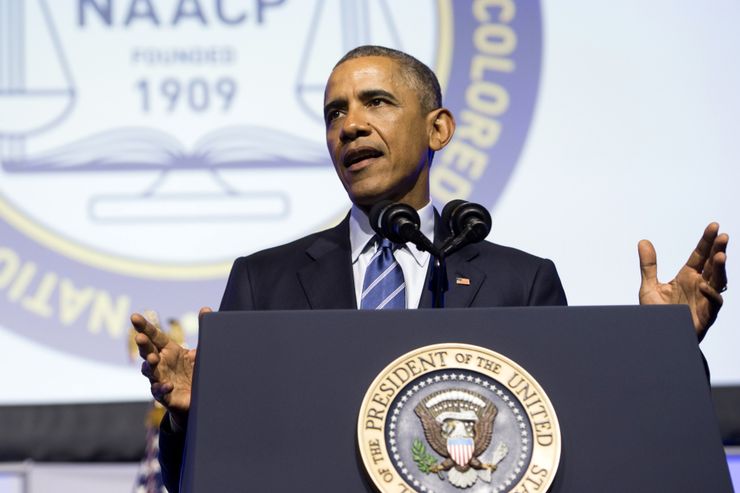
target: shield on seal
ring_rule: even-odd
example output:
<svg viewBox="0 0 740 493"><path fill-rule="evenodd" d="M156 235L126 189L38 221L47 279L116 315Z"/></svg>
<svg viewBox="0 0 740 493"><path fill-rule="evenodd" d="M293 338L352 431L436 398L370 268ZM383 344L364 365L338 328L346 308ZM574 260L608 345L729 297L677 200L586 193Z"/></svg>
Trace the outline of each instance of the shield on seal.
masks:
<svg viewBox="0 0 740 493"><path fill-rule="evenodd" d="M450 437L447 441L447 449L451 457L456 464L462 467L466 465L472 457L474 449L474 441L472 437Z"/></svg>

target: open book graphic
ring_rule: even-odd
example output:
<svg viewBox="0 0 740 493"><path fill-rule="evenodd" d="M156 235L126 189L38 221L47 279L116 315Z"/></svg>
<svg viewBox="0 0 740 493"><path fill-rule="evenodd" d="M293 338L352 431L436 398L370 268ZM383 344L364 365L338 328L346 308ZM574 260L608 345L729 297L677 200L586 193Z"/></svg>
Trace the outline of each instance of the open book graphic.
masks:
<svg viewBox="0 0 740 493"><path fill-rule="evenodd" d="M74 171L212 169L235 168L274 168L323 167L327 166L326 148L323 144L277 130L245 125L220 128L208 133L189 150L173 136L165 132L145 127L131 127L105 131L41 153L3 159L2 166L7 172L55 172Z"/></svg>

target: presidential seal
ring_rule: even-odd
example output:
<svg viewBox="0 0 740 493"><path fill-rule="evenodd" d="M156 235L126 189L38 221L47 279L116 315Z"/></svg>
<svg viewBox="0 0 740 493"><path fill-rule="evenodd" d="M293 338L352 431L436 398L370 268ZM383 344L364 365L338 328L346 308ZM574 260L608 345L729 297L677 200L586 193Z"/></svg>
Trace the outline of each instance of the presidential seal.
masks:
<svg viewBox="0 0 740 493"><path fill-rule="evenodd" d="M560 457L561 443L559 425L552 405L540 385L519 365L502 355L478 346L451 343L422 347L400 357L387 366L374 380L364 398L358 420L358 445L365 468L377 489L382 492L511 492L546 491L554 479Z"/></svg>

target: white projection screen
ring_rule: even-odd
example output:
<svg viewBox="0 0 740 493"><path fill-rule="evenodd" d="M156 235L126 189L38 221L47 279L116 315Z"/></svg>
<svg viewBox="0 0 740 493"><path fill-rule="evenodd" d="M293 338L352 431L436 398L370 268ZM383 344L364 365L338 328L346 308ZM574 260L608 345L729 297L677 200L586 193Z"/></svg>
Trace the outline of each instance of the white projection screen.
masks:
<svg viewBox="0 0 740 493"><path fill-rule="evenodd" d="M491 240L554 260L572 305L635 305L640 280L636 244L644 237L656 244L660 280L669 281L691 253L706 225L715 219L734 238L740 237L740 95L740 4L735 1L690 2L685 0L622 1L314 0L1 0L0 5L0 344L1 404L89 402L148 399L148 385L129 353L129 313L154 308L162 320L179 319L191 347L197 341L197 309L218 305L232 259L334 225L346 212L350 204L334 173L325 145L322 112L323 86L334 63L352 46L378 44L406 50L434 68L441 80L446 105L457 116L458 132L450 147L434 156L432 194L438 207L454 197L483 203L493 214ZM740 384L740 310L737 284L740 274L732 237L728 253L729 288L720 317L701 346L716 385ZM486 134L473 132L474 125L484 125Z"/></svg>

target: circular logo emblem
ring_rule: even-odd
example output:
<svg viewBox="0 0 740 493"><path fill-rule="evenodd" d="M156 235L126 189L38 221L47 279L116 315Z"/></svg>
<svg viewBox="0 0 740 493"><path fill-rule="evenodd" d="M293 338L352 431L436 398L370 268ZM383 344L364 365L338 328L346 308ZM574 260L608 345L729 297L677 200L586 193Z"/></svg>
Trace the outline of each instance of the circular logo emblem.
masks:
<svg viewBox="0 0 740 493"><path fill-rule="evenodd" d="M322 91L333 66L346 51L363 44L384 45L411 53L432 68L440 78L445 104L457 117L457 134L448 147L436 155L430 177L431 195L439 206L456 197L493 206L515 167L531 121L539 80L541 49L541 23L539 1L516 10L513 2L455 2L451 0L271 2L13 2L0 21L0 31L9 33L7 49L0 54L7 77L0 77L0 215L0 326L63 351L109 363L130 364L123 348L131 312L153 307L165 318L182 319L190 343L195 343L198 307L217 304L233 259L327 227L346 214L349 205L326 150ZM23 42L33 32L34 43Z"/></svg>
<svg viewBox="0 0 740 493"><path fill-rule="evenodd" d="M450 343L422 347L400 357L385 368L375 379L365 395L358 419L358 444L364 465L375 486L382 492L475 492L546 491L554 479L560 459L561 443L559 426L555 412L543 389L524 369L506 357L482 347Z"/></svg>

